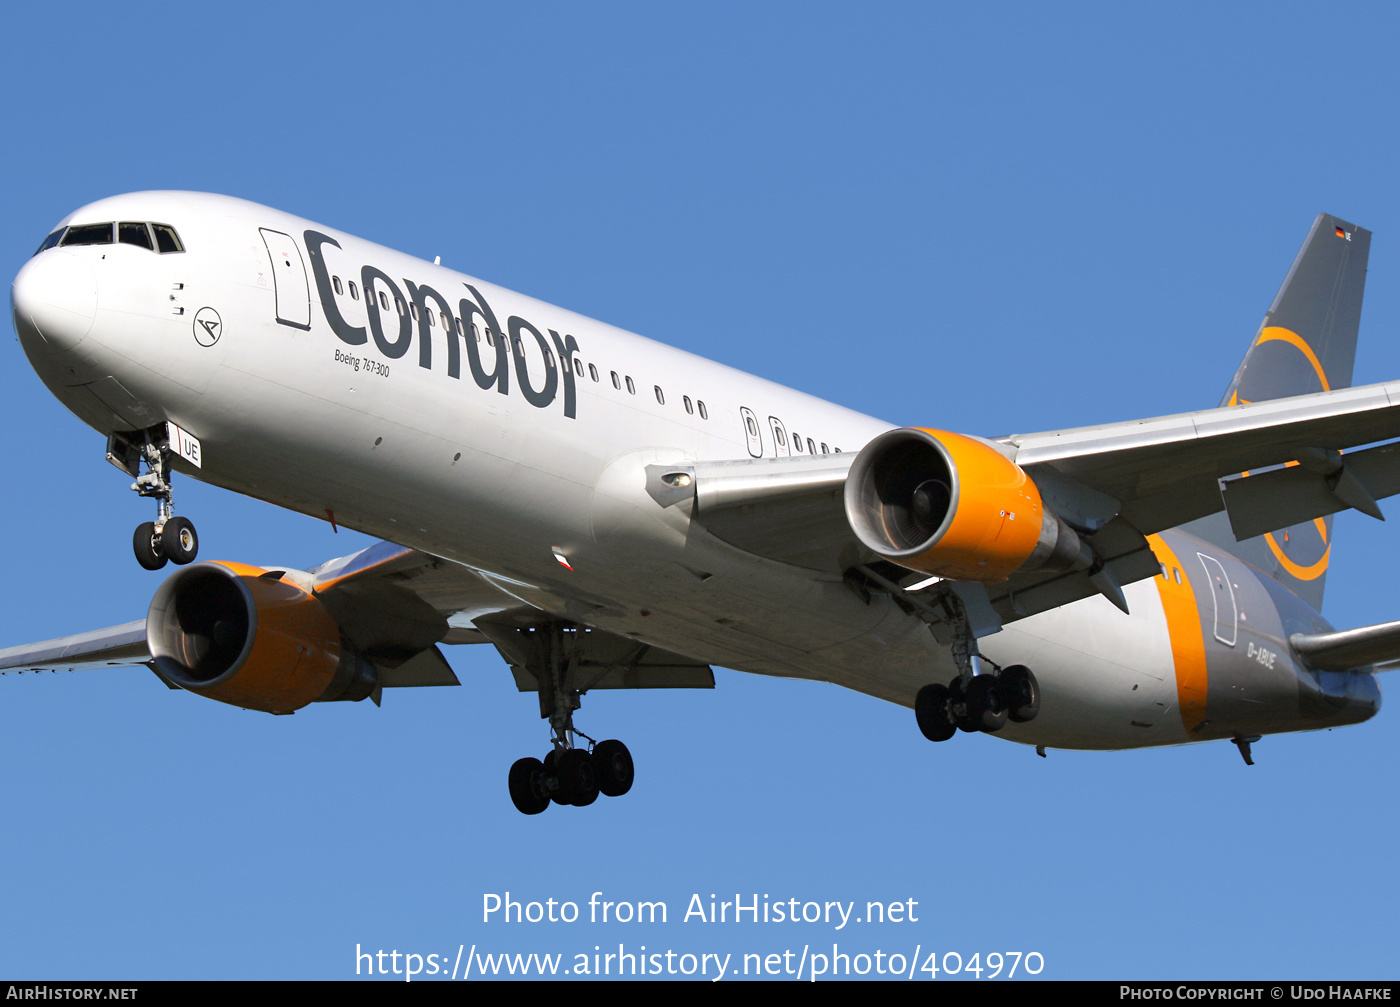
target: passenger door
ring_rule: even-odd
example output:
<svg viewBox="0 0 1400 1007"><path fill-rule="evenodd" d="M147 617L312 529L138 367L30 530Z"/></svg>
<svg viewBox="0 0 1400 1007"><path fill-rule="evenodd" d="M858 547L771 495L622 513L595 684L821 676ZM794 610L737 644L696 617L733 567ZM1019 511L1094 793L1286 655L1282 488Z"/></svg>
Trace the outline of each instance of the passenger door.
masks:
<svg viewBox="0 0 1400 1007"><path fill-rule="evenodd" d="M300 249L293 238L287 234L260 227L260 233L266 246L271 264L276 304L276 318L279 323L310 330L310 303L308 278Z"/></svg>
<svg viewBox="0 0 1400 1007"><path fill-rule="evenodd" d="M1238 620L1236 600L1233 589L1223 564L1217 558L1198 552L1198 556L1205 570L1206 582L1210 585L1214 604L1214 636L1216 640L1225 645L1232 647L1236 646Z"/></svg>

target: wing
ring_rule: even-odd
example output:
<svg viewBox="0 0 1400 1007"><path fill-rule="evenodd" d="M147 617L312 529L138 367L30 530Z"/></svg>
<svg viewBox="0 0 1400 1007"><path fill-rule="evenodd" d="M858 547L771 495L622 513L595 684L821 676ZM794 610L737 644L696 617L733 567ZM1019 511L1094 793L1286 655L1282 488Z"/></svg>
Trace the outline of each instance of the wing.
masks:
<svg viewBox="0 0 1400 1007"><path fill-rule="evenodd" d="M1318 484L1330 482L1328 499L1302 509L1303 518L1320 517L1393 493L1394 463L1375 454L1359 466L1339 453L1359 446L1400 437L1400 381L1206 410L1140 421L1009 437L1003 442L1015 449L1014 460L1031 474L1045 467L1114 499L1121 516L1146 535L1231 507L1233 520L1237 506L1221 495L1221 479L1249 471L1300 462ZM1265 523L1254 535L1280 527L1299 510L1293 502L1279 502L1280 516L1255 516L1249 526ZM1358 472L1377 482L1378 494L1368 491ZM1361 488L1351 501L1344 497L1353 482ZM1254 509L1262 508L1262 501L1250 499Z"/></svg>
<svg viewBox="0 0 1400 1007"><path fill-rule="evenodd" d="M985 587L997 621L1009 621L1100 593L1122 606L1121 585L1157 574L1159 567L1146 536L1225 509L1240 538L1354 507L1379 518L1377 500L1400 491L1400 445L1389 444L1344 454L1364 445L1400 437L1400 383L1386 383L1130 422L1012 436L989 443L1033 478L1046 504L1084 539L1096 560L1089 569L1019 572ZM648 482L659 505L692 504L692 519L720 539L758 556L844 577L857 591L888 591L932 623L941 619L906 592L923 575L881 558L856 539L845 510L847 476L858 455L705 463L677 467L651 466Z"/></svg>
<svg viewBox="0 0 1400 1007"><path fill-rule="evenodd" d="M459 685L437 645L492 643L505 657L522 692L539 688L524 668L535 632L552 621L549 615L506 592L493 580L459 564L388 542L381 542L357 553L333 560L307 571L253 568L259 581L286 581L319 600L345 644L374 665L376 702L381 688ZM707 664L590 628L575 635L573 670L580 691L605 688L714 687L713 673ZM172 688L178 688L158 671L145 619L111 628L0 650L0 672L52 671L147 665Z"/></svg>
<svg viewBox="0 0 1400 1007"><path fill-rule="evenodd" d="M149 662L150 654L146 639L145 619L118 626L74 635L40 643L0 649L0 674L16 671L67 671L114 666L129 666Z"/></svg>
<svg viewBox="0 0 1400 1007"><path fill-rule="evenodd" d="M466 624L453 626L461 614L500 611L520 604L466 568L414 550L383 541L353 555L334 560L308 571L271 570L266 576L284 578L315 595L327 609L344 639L375 664L380 688L459 684L436 645L440 643L487 643L487 638ZM116 627L0 650L0 671L72 670L145 664L155 669L145 619Z"/></svg>

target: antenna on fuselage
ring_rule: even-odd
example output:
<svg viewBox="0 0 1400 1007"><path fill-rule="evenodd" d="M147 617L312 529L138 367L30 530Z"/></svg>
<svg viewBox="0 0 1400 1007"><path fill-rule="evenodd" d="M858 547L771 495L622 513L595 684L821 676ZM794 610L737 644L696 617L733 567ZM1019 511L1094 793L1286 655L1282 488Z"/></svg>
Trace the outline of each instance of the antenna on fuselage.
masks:
<svg viewBox="0 0 1400 1007"><path fill-rule="evenodd" d="M1251 747L1252 743L1261 740L1261 736L1252 736L1246 737L1241 736L1230 739L1230 741L1237 746L1244 761L1247 766L1253 766L1254 764L1252 757Z"/></svg>

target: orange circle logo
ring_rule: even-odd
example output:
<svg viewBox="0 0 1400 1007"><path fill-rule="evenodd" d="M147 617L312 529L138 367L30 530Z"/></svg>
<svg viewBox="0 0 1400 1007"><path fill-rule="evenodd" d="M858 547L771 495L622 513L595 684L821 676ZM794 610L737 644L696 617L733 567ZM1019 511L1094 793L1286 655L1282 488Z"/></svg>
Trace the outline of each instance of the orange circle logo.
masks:
<svg viewBox="0 0 1400 1007"><path fill-rule="evenodd" d="M1291 575L1300 580L1309 581L1321 577L1327 570L1330 557L1330 545L1326 520L1319 517L1312 522L1318 533L1325 548L1321 557L1311 564L1302 565L1289 558L1273 532L1265 533L1266 544L1281 566ZM1281 327L1270 326L1262 329L1256 339L1255 346L1274 341L1282 342L1297 348L1310 364L1324 391L1331 391L1327 376L1314 350L1301 336L1291 330ZM1231 394L1230 405L1248 404L1248 400L1239 400L1237 390Z"/></svg>

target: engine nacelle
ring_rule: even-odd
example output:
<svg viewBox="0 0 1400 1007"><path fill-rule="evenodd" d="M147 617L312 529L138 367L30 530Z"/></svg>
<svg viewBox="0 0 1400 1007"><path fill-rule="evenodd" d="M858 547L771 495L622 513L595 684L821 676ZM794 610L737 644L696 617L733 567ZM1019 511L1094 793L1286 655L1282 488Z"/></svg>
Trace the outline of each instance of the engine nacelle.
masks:
<svg viewBox="0 0 1400 1007"><path fill-rule="evenodd" d="M197 694L240 707L278 714L290 713L315 701L363 699L376 685L375 667L344 644L334 619L316 596L274 573L241 563L197 563L175 573L162 584L152 601L147 618L147 642L157 670L168 681Z"/></svg>
<svg viewBox="0 0 1400 1007"><path fill-rule="evenodd" d="M985 441L944 431L908 427L880 434L861 451L849 472L844 495L847 519L860 541L883 558L902 566L950 579L989 582L1002 581L1019 570L1061 570L1089 568L1093 555L1072 528L1045 506L1031 476Z"/></svg>

